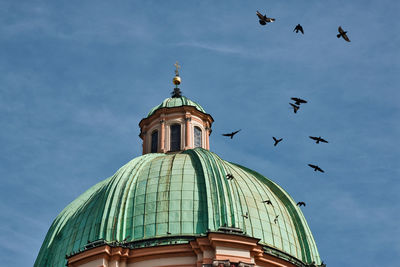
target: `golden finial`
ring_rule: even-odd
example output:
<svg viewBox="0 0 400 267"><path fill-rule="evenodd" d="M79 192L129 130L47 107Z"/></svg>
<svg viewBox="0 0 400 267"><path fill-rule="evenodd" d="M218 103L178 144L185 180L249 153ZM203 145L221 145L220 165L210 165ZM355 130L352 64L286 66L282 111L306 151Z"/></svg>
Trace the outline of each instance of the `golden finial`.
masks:
<svg viewBox="0 0 400 267"><path fill-rule="evenodd" d="M173 82L176 86L180 84L181 82L181 78L179 76L179 68L181 68L181 67L178 62L177 60L176 63L174 65L176 69L175 70L175 77L173 78Z"/></svg>

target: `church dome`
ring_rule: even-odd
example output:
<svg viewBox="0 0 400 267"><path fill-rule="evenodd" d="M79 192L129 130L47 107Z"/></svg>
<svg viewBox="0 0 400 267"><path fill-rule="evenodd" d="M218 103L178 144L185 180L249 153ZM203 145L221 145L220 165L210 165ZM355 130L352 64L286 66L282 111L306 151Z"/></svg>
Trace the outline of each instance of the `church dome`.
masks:
<svg viewBox="0 0 400 267"><path fill-rule="evenodd" d="M65 256L85 248L89 241L102 240L106 242L129 242L148 247L162 245L163 240L172 240L176 243L187 243L194 237L203 236L210 232L219 231L224 228L234 228L248 236L257 238L269 253L287 259L294 258L308 264L321 262L312 234L302 213L292 198L279 186L259 173L239 165L225 161L215 154L202 148L197 148L174 153L151 153L135 158L122 167L111 177L95 185L70 204L56 217L47 234L34 266L65 266L66 262ZM180 98L162 102L180 105L187 98ZM272 205L262 203L269 198ZM227 179L227 174L233 175L233 179Z"/></svg>
<svg viewBox="0 0 400 267"><path fill-rule="evenodd" d="M202 106L201 106L195 102L183 96L179 96L181 97L173 97L167 98L160 104L151 109L147 116L148 118L152 115L158 110L162 108L170 108L184 106L193 106L199 111L206 113Z"/></svg>

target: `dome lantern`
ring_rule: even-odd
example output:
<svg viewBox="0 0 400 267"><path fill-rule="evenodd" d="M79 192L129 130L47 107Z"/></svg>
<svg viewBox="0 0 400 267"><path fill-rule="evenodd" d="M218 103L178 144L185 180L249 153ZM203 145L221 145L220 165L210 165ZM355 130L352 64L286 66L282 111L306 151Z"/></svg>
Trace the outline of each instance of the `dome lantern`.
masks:
<svg viewBox="0 0 400 267"><path fill-rule="evenodd" d="M175 76L173 80L175 87L171 97L166 99L159 105L151 109L147 117L141 120L139 124L141 131L139 135L143 142L142 146L143 154L152 153L164 153L181 151L198 147L209 149L209 137L211 133L211 127L214 120L211 115L207 114L204 109L200 105L184 96L178 86L181 81L179 74L180 65L176 61L175 65Z"/></svg>

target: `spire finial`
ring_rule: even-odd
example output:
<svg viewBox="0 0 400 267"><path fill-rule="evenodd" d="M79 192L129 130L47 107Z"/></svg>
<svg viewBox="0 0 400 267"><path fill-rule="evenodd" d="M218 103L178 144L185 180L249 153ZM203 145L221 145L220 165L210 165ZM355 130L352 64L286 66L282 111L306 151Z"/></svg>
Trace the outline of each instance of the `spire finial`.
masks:
<svg viewBox="0 0 400 267"><path fill-rule="evenodd" d="M181 68L181 67L178 62L177 60L176 63L174 65L176 69L175 70L175 77L173 78L173 82L176 86L177 89L178 87L178 86L181 82L181 78L179 76L179 68Z"/></svg>
<svg viewBox="0 0 400 267"><path fill-rule="evenodd" d="M181 68L177 60L176 63L174 65L176 69L175 70L175 77L173 79L173 83L175 86L174 90L171 94L173 99L174 98L177 98L182 96L182 92L180 90L178 86L181 82L181 78L179 76L179 68Z"/></svg>

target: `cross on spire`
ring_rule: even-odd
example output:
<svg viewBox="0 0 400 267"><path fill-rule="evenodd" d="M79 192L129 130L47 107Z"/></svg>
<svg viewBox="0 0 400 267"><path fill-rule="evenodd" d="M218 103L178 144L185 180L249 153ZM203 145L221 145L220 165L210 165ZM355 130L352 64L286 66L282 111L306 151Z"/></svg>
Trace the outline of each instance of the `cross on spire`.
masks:
<svg viewBox="0 0 400 267"><path fill-rule="evenodd" d="M176 76L179 76L179 68L181 68L181 67L178 62L177 60L176 63L174 65L176 69L175 72Z"/></svg>

